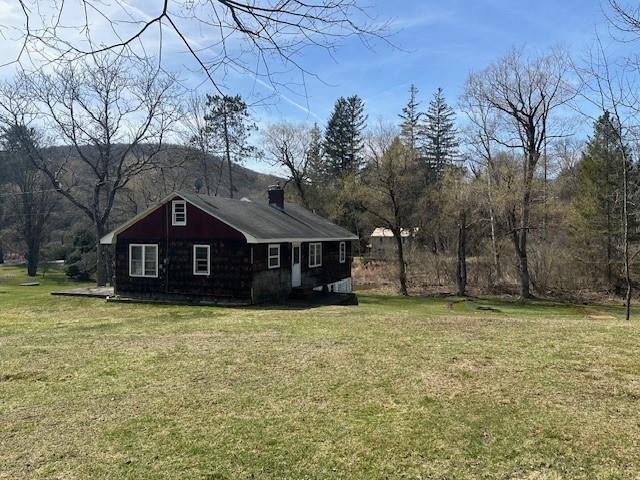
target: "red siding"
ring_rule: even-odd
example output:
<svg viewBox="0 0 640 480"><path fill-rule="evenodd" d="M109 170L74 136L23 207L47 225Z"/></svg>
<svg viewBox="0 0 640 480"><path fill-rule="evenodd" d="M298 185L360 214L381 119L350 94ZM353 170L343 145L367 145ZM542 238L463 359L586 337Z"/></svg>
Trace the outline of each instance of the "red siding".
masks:
<svg viewBox="0 0 640 480"><path fill-rule="evenodd" d="M165 238L167 225L169 229L169 238L173 239L206 240L212 239L227 240L245 240L244 235L233 228L209 215L187 202L187 226L171 226L171 202L169 202L117 235L119 239L154 240Z"/></svg>

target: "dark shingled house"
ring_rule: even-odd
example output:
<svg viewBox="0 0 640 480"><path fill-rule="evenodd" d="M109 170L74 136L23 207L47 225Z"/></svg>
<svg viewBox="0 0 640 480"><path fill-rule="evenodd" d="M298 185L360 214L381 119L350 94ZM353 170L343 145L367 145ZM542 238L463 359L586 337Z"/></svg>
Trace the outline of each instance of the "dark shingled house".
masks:
<svg viewBox="0 0 640 480"><path fill-rule="evenodd" d="M284 191L278 185L269 189L269 204L179 192L172 194L101 239L101 243L115 245L115 265L114 284L115 294L123 297L199 301L226 301L249 304L284 300L295 290L308 291L312 289L346 293L351 291L351 242L358 239L352 233L297 205L284 204Z"/></svg>

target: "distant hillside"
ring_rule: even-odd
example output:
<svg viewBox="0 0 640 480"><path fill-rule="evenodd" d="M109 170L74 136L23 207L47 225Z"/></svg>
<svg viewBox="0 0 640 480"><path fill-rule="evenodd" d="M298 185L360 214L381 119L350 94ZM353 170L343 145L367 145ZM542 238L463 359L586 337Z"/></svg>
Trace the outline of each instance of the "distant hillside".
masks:
<svg viewBox="0 0 640 480"><path fill-rule="evenodd" d="M175 190L196 191L196 184L201 184L200 193L205 193L202 160L198 152L185 146L175 145L167 145L163 152L156 156L155 167L129 184L131 189L140 191L145 198L160 196ZM283 182L282 178L257 172L238 164L233 164L234 198L247 197L257 201L266 198L266 190L268 186L277 182ZM220 196L229 197L229 172L225 163L219 157L209 156L206 167L207 169L211 195L216 194ZM85 169L83 163L79 161L79 154L74 148L66 146L48 148L50 156L58 160L65 159L73 163L74 174L80 177L86 176L88 181L92 176L82 173ZM83 148L83 154L91 156L93 147L88 146ZM117 145L115 150L124 149L127 145Z"/></svg>
<svg viewBox="0 0 640 480"><path fill-rule="evenodd" d="M114 227L146 209L159 200L174 191L196 192L198 185L200 193L207 194L203 174L202 159L196 150L177 145L168 145L154 160L153 164L148 170L132 179L118 194L110 219L109 228ZM80 197L84 196L89 205L95 179L84 162L80 161L80 155L74 148L66 146L48 148L44 155L53 162L66 164L65 171L75 185L74 190ZM267 201L267 190L268 186L285 180L272 175L263 174L237 164L233 164L234 198L246 197L256 201ZM62 200L56 214L55 238L66 238L69 234L82 228L92 228L88 218L79 214L77 208L67 201ZM206 163L211 194L229 198L228 167L217 157L210 156ZM83 147L81 154L87 156L96 155L93 147ZM125 149L126 145L117 145L114 150Z"/></svg>

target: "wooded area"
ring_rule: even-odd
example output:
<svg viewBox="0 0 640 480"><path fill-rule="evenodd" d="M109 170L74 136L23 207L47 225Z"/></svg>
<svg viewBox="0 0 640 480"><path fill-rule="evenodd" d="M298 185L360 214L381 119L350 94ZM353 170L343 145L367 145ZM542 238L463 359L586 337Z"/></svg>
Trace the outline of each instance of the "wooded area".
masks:
<svg viewBox="0 0 640 480"><path fill-rule="evenodd" d="M258 159L282 172L290 201L296 201L358 234L361 239L353 254L365 257L364 269L376 270L376 263L366 263L369 236L376 227L390 229L396 242L395 257L390 259L400 293L437 291L514 293L525 299L535 296L615 295L630 301L637 278L639 194L638 128L640 68L631 58L611 57L598 37L585 58L573 58L559 47L544 51L514 49L485 68L469 74L461 98L446 99L446 87L424 96L412 85L403 106L383 120L369 120L364 100L356 94L339 98L325 124L261 123L251 104L237 94L224 93L215 81L216 71L228 58L212 63L198 58L211 84L210 95L186 91L175 74L166 71L132 46L138 37L87 52L60 36L57 29L26 30L24 52L41 52L44 44L58 54L49 68L28 72L22 70L0 87L1 160L0 165L0 262L3 252L23 255L32 276L43 261L65 258L70 276L95 278L99 286L109 281L110 254L95 241L110 229L176 188L223 196L258 196L274 177L255 177L249 187L240 177L253 175L239 166L248 159ZM256 49L291 61L289 54L311 40L279 41L277 21L300 33L315 32L328 49L343 35L382 36L380 29L351 22L348 9L358 9L357 2L343 1L328 7L321 2L306 7L296 1L276 12L234 2L213 2L230 14L222 22ZM625 41L637 42L640 26L638 12L612 0L606 18ZM142 27L139 36L156 23L173 22L167 1L161 16ZM402 242L402 231L414 232L410 249ZM34 2L23 3L27 20Z"/></svg>

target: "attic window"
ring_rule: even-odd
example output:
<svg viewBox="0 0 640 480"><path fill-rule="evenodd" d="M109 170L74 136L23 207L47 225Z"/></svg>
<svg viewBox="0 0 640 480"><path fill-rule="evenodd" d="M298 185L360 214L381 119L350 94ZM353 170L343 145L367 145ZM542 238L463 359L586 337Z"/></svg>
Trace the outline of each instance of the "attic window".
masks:
<svg viewBox="0 0 640 480"><path fill-rule="evenodd" d="M268 247L268 269L280 268L280 244L270 244Z"/></svg>
<svg viewBox="0 0 640 480"><path fill-rule="evenodd" d="M187 222L186 201L182 200L174 200L172 203L172 226L186 226Z"/></svg>
<svg viewBox="0 0 640 480"><path fill-rule="evenodd" d="M346 261L346 244L344 241L339 243L339 262L341 263L345 263Z"/></svg>
<svg viewBox="0 0 640 480"><path fill-rule="evenodd" d="M309 243L309 267L311 268L320 267L322 264L322 243Z"/></svg>

